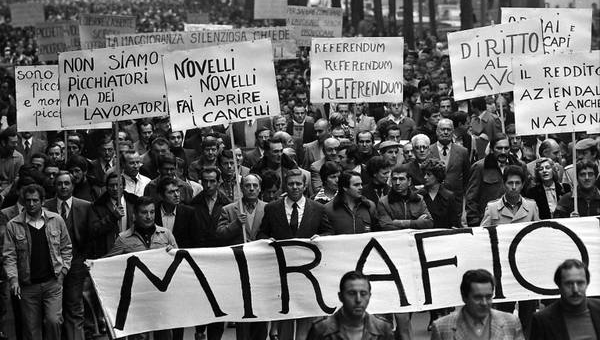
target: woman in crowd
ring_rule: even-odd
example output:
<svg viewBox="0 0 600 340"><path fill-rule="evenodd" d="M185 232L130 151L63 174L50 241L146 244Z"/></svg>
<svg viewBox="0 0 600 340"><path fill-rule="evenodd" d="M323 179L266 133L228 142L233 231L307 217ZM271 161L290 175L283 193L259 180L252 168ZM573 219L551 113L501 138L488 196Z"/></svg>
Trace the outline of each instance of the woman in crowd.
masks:
<svg viewBox="0 0 600 340"><path fill-rule="evenodd" d="M315 195L313 199L321 204L325 204L332 200L335 196L337 192L338 188L338 179L341 173L341 167L336 162L328 161L322 165L319 173L323 184L323 188Z"/></svg>
<svg viewBox="0 0 600 340"><path fill-rule="evenodd" d="M561 184L559 181L557 168L555 163L549 158L539 158L535 164L535 169L536 185L527 190L524 196L535 200L539 210L539 215L540 219L552 219L558 202L563 195L571 191L568 184Z"/></svg>
<svg viewBox="0 0 600 340"><path fill-rule="evenodd" d="M454 193L444 188L442 184L445 178L445 165L440 159L431 158L424 161L422 165L425 180L423 189L418 192L424 199L434 222L434 228L457 228L461 227L460 220L461 210L455 197Z"/></svg>

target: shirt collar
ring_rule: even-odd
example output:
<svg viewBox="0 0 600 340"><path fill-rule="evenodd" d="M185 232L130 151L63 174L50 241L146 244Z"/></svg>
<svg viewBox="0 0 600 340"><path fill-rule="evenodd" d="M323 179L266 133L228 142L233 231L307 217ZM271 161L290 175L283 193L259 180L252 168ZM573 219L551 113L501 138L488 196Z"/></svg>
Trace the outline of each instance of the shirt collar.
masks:
<svg viewBox="0 0 600 340"><path fill-rule="evenodd" d="M57 204L59 209L60 209L64 201L65 202L67 203L67 207L70 208L72 207L72 202L73 198L72 196L67 199L68 200L63 201L63 200L57 197Z"/></svg>
<svg viewBox="0 0 600 340"><path fill-rule="evenodd" d="M437 146L439 151L443 151L444 145L442 144L438 141L437 143L436 141ZM448 143L450 144L446 145L448 152L451 148L452 143Z"/></svg>
<svg viewBox="0 0 600 340"><path fill-rule="evenodd" d="M27 213L25 213L25 222L28 224L34 225L41 220L42 221L44 221L46 218L46 214L44 210L42 208L42 212L40 218L35 220Z"/></svg>
<svg viewBox="0 0 600 340"><path fill-rule="evenodd" d="M177 208L175 207L171 213L165 211L163 206L161 204L161 216L176 216L176 212Z"/></svg>
<svg viewBox="0 0 600 340"><path fill-rule="evenodd" d="M24 211L24 206L22 205L18 202L16 203L19 214Z"/></svg>
<svg viewBox="0 0 600 340"><path fill-rule="evenodd" d="M515 204L514 205L507 201L505 194L504 196L503 194L502 199L503 205L511 210L520 208L522 204L522 196L519 196L519 201Z"/></svg>
<svg viewBox="0 0 600 340"><path fill-rule="evenodd" d="M483 320L478 320L474 319L463 307L462 312L464 317L468 325L472 327L473 328L476 326L480 325L484 325L484 327L488 321L489 323L490 318L490 314L486 315L486 316Z"/></svg>
<svg viewBox="0 0 600 340"><path fill-rule="evenodd" d="M33 136L27 139L22 139L22 144L24 148L25 146L25 142L29 142L29 145L31 148L33 140Z"/></svg>
<svg viewBox="0 0 600 340"><path fill-rule="evenodd" d="M296 203L297 203L299 209L304 209L305 203L306 203L306 199L303 195ZM290 198L286 196L285 200L285 204L288 208L292 209L294 207L292 207L294 202Z"/></svg>
<svg viewBox="0 0 600 340"><path fill-rule="evenodd" d="M553 183L549 186L545 186L545 185L543 186L546 191L552 190L552 191L556 190L556 187L554 182L551 182Z"/></svg>

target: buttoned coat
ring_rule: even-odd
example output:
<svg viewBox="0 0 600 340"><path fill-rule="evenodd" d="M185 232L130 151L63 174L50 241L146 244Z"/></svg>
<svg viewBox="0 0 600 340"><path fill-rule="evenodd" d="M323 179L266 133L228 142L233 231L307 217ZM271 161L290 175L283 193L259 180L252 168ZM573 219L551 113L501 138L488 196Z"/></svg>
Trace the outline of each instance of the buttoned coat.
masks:
<svg viewBox="0 0 600 340"><path fill-rule="evenodd" d="M90 202L72 196L72 206L65 222L66 225L72 240L74 257L86 258L89 247L89 227L88 223L89 219L89 214L91 206ZM50 211L60 214L57 204L57 197L49 198L44 204L44 207Z"/></svg>
<svg viewBox="0 0 600 340"><path fill-rule="evenodd" d="M299 221L298 229L294 233L292 230L286 216L285 205L285 198L281 198L273 202L268 203L265 208L265 213L261 225L258 238L273 238L277 240L296 238L309 238L315 235L325 236L333 234L333 230L323 205L307 198L301 222Z"/></svg>
<svg viewBox="0 0 600 340"><path fill-rule="evenodd" d="M481 224L481 226L495 226L503 224L507 224L523 222L538 221L539 219L539 211L537 205L534 200L529 199L522 197L522 203L518 210L514 213L507 207L505 206L502 197L487 204Z"/></svg>
<svg viewBox="0 0 600 340"><path fill-rule="evenodd" d="M446 166L446 177L444 181L443 186L454 193L462 202L462 198L466 189L469 178L470 163L468 150L464 147L455 143L452 143L449 151L449 160ZM440 159L439 149L437 143L430 146L430 156L436 158Z"/></svg>
<svg viewBox="0 0 600 340"><path fill-rule="evenodd" d="M227 205L222 209L216 232L216 237L225 244L230 245L239 244L244 242L242 231L242 224L238 221L238 217L243 208L241 199L239 199L234 202ZM243 226L246 228L248 237L246 241L253 241L257 239L259 229L264 216L264 213L266 204L263 200L258 200L255 207L254 217L251 230L248 230L248 226Z"/></svg>
<svg viewBox="0 0 600 340"><path fill-rule="evenodd" d="M461 307L458 310L433 322L431 340L471 340L468 336L470 334L467 330L468 326ZM490 339L497 340L525 340L521 327L521 323L516 315L499 311L492 309L490 314L491 320L490 330L491 334Z"/></svg>

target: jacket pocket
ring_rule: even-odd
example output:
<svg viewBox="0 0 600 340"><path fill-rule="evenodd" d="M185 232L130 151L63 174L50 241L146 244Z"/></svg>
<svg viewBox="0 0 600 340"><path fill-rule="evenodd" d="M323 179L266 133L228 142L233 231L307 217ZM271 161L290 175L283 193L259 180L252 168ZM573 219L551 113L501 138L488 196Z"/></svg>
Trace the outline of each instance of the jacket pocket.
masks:
<svg viewBox="0 0 600 340"><path fill-rule="evenodd" d="M15 235L15 248L17 252L26 252L28 249L27 239L25 235Z"/></svg>

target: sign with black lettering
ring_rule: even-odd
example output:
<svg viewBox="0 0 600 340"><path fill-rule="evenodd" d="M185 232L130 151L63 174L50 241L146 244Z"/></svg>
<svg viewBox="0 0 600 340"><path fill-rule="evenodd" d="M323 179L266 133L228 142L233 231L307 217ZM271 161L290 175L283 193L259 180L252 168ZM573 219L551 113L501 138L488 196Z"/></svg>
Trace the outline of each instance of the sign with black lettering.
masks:
<svg viewBox="0 0 600 340"><path fill-rule="evenodd" d="M576 131L596 131L600 125L600 50L591 52L559 53L548 55L522 57L513 59L513 68L516 72L514 91L516 131L518 135L532 135L571 132Z"/></svg>
<svg viewBox="0 0 600 340"><path fill-rule="evenodd" d="M59 93L58 65L42 65L38 66L16 66L15 70L17 118L17 128L19 132L26 131L48 131L61 130L61 117ZM110 122L105 124L89 125L80 128L91 129L111 128ZM71 129L77 129L81 127L76 126Z"/></svg>
<svg viewBox="0 0 600 340"><path fill-rule="evenodd" d="M380 38L370 37L368 38L313 38L311 48L311 92L310 97L312 102L318 103L335 102L397 102L403 100L403 37Z"/></svg>
<svg viewBox="0 0 600 340"><path fill-rule="evenodd" d="M460 280L466 270L484 268L496 277L494 303L555 297L560 293L553 281L554 270L566 259L579 259L588 265L592 278L600 276L600 225L597 216L503 225L497 227L432 230L408 230L319 237L313 240L297 239L276 241L262 240L230 247L169 250L161 249L91 261L90 273L109 322L117 338L147 331L183 327L216 322L251 322L299 318L331 314L339 304L339 280L347 271L358 270L371 277L372 294L367 312L374 314L415 312L461 305ZM587 289L587 296L600 295L600 284L590 284Z"/></svg>
<svg viewBox="0 0 600 340"><path fill-rule="evenodd" d="M37 24L35 28L35 35L38 48L37 53L40 61L58 61L58 53L68 51L79 50L80 48L79 25L77 21L72 20L68 21L46 22Z"/></svg>
<svg viewBox="0 0 600 340"><path fill-rule="evenodd" d="M45 21L44 7L44 3L30 2L19 2L17 3L13 3L9 5L10 9L11 19L10 25L14 27L23 27L34 26Z"/></svg>
<svg viewBox="0 0 600 340"><path fill-rule="evenodd" d="M288 0L254 0L254 20L263 19L285 19L287 15L287 10Z"/></svg>
<svg viewBox="0 0 600 340"><path fill-rule="evenodd" d="M116 34L120 34L135 33L136 29L136 16L130 16L99 15L93 14L79 14L80 19L79 20L80 28L79 28L81 47L83 50L102 48L106 47L105 38L107 35Z"/></svg>
<svg viewBox="0 0 600 340"><path fill-rule="evenodd" d="M329 8L315 7L293 6L287 6L287 26L292 29L294 37L298 46L311 46L311 38L334 38L342 36L342 30L343 12L342 8Z"/></svg>
<svg viewBox="0 0 600 340"><path fill-rule="evenodd" d="M297 49L290 30L288 27L264 27L262 28L222 29L216 30L208 29L197 31L193 30L184 32L161 32L130 34L116 35L108 35L106 39L106 44L108 47L137 45L159 43L167 44L168 51L188 50L211 46L264 39L271 39L273 48L273 56L275 60L296 58Z"/></svg>
<svg viewBox="0 0 600 340"><path fill-rule="evenodd" d="M592 8L523 8L512 7L508 8L501 8L502 18L502 23L506 23L515 22L523 20L540 20L542 30L544 47L545 53L582 51L587 52L591 50Z"/></svg>
<svg viewBox="0 0 600 340"><path fill-rule="evenodd" d="M454 100L462 100L511 91L514 84L514 78L511 66L511 57L521 55L544 54L541 28L538 22L532 19L515 23L496 25L455 32L448 34L449 54L451 66L454 96Z"/></svg>
<svg viewBox="0 0 600 340"><path fill-rule="evenodd" d="M161 56L164 52L165 45L151 45L135 46L66 52L59 54L60 96L63 127L78 125L163 116L168 114L165 85L161 61Z"/></svg>
<svg viewBox="0 0 600 340"><path fill-rule="evenodd" d="M276 85L271 42L266 39L250 42L245 42L184 51L176 51L165 54L163 59L164 75L166 80L171 123L173 130L178 130L222 124L268 117L280 114L279 99Z"/></svg>

